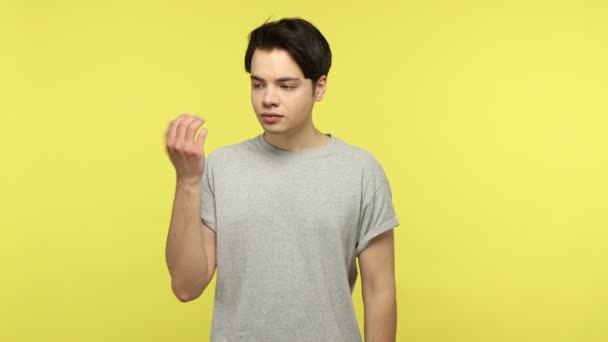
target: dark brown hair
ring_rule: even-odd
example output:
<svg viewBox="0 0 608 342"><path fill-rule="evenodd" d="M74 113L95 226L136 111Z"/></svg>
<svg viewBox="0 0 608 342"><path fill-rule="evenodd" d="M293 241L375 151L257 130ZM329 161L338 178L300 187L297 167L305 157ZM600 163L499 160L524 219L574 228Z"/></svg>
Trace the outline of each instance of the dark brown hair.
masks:
<svg viewBox="0 0 608 342"><path fill-rule="evenodd" d="M284 18L280 20L272 22L266 22L251 32L248 37L249 41L245 55L245 70L250 74L252 57L256 49L268 50L277 49L285 49L298 65L305 77L312 80L314 86L319 78L323 75L327 75L331 66L331 51L328 42L318 29L312 24L304 19L295 17L296 18Z"/></svg>

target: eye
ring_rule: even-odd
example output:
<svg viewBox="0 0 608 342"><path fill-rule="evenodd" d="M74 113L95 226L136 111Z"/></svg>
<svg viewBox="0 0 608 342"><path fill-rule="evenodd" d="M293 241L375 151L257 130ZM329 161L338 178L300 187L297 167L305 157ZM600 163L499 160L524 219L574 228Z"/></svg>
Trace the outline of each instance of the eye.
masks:
<svg viewBox="0 0 608 342"><path fill-rule="evenodd" d="M262 88L263 86L263 84L259 83L254 83L253 82L252 87L257 89L259 88Z"/></svg>
<svg viewBox="0 0 608 342"><path fill-rule="evenodd" d="M295 86L289 85L281 85L281 88L286 90L290 90L295 88Z"/></svg>

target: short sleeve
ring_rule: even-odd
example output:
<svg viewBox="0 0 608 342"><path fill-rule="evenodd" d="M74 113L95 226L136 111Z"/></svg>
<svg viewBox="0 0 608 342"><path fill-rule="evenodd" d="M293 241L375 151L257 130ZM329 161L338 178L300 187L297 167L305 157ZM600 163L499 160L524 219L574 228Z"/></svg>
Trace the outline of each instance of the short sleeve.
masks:
<svg viewBox="0 0 608 342"><path fill-rule="evenodd" d="M206 161L201 183L201 219L208 227L214 231L216 231L216 210L214 190L213 183L213 175L211 163L209 156L208 156Z"/></svg>
<svg viewBox="0 0 608 342"><path fill-rule="evenodd" d="M359 227L356 248L356 255L358 255L368 246L369 242L379 235L399 225L394 209L392 199L392 194L389 182L384 171L378 162L374 159L370 168L364 172L364 185L362 189L362 200L359 223Z"/></svg>

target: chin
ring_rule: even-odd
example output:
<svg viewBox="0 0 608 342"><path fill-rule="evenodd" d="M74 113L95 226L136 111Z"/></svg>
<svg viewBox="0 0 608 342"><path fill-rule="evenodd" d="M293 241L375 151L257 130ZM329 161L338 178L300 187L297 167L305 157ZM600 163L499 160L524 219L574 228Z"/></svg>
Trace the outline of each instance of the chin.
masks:
<svg viewBox="0 0 608 342"><path fill-rule="evenodd" d="M284 125L280 124L266 124L260 117L258 121L262 129L269 132L280 132L285 130L286 128Z"/></svg>
<svg viewBox="0 0 608 342"><path fill-rule="evenodd" d="M283 133L286 130L275 127L270 127L263 125L262 124L262 128L266 133L277 134Z"/></svg>

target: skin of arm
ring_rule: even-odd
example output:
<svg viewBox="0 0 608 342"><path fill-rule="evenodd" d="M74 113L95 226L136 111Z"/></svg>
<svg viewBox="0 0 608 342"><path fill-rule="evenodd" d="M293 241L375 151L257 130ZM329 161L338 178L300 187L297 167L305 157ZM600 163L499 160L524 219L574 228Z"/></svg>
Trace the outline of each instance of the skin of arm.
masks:
<svg viewBox="0 0 608 342"><path fill-rule="evenodd" d="M397 308L394 257L394 239L393 228L373 239L365 249L359 254L359 263L362 285L362 293L364 305L364 329L366 342L395 342L396 338Z"/></svg>
<svg viewBox="0 0 608 342"><path fill-rule="evenodd" d="M171 278L172 291L180 301L185 302L198 298L206 288L213 277L216 267L216 233L202 222L200 217L201 199L201 192L200 183L195 182L191 183L177 181L170 226L166 246L166 260Z"/></svg>

